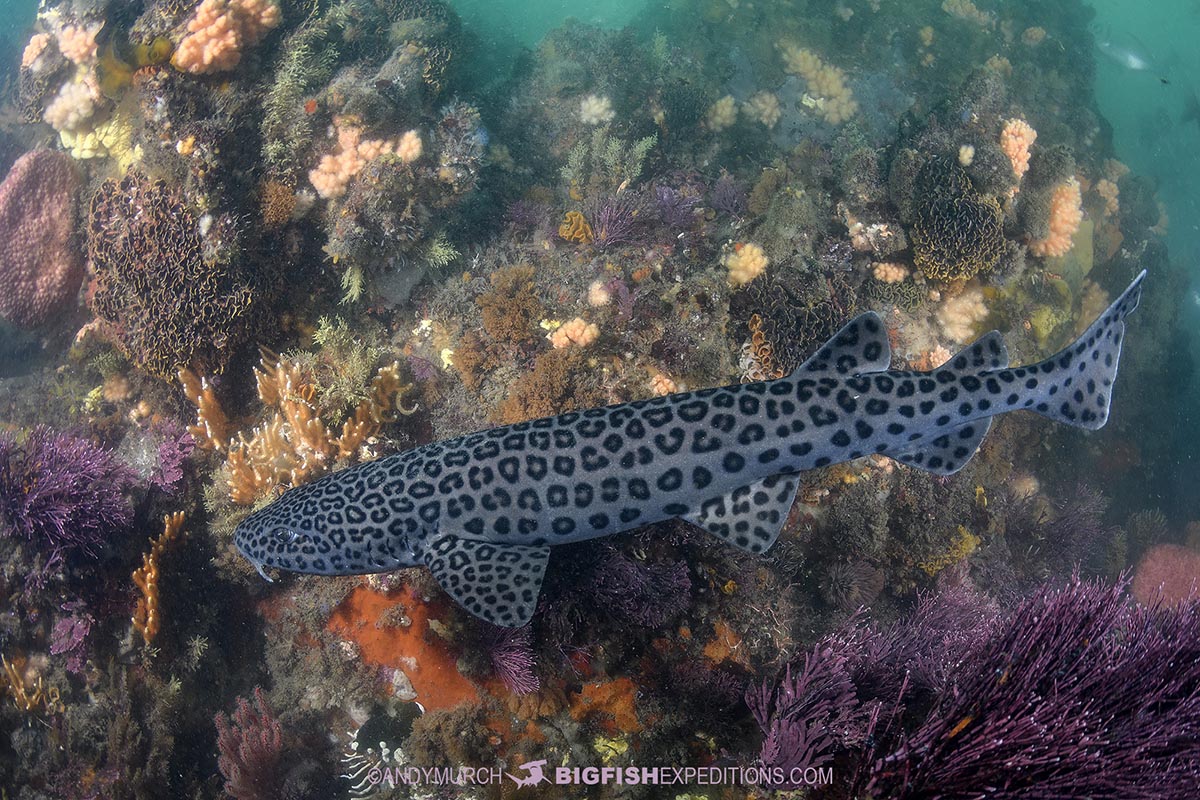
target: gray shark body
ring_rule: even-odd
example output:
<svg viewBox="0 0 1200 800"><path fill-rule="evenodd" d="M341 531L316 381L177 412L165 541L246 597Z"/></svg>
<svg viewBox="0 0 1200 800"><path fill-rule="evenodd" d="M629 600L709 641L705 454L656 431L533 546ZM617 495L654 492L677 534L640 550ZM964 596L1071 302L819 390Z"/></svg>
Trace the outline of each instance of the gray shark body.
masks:
<svg viewBox="0 0 1200 800"><path fill-rule="evenodd" d="M935 371L890 371L890 350L884 325L873 312L855 318L791 375L775 380L695 391L524 422L430 444L331 474L289 492L248 518L235 531L236 546L255 566L326 575L373 573L426 564L439 584L466 609L495 625L524 625L533 614L551 546L610 535L667 519L686 519L742 550L762 554L775 542L795 497L799 472L872 454L885 454L911 466L944 475L956 472L973 456L996 414L1025 409L1071 425L1095 430L1106 423L1127 316L1137 307L1144 272L1072 345L1041 363L1011 369L1000 333L989 332Z"/></svg>

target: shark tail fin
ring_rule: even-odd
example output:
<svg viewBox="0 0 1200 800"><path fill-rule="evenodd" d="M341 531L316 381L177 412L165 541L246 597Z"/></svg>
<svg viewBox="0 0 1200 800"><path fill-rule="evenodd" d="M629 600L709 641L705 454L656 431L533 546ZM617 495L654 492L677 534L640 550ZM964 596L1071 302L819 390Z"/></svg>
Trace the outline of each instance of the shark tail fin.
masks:
<svg viewBox="0 0 1200 800"><path fill-rule="evenodd" d="M1024 368L1030 390L1025 407L1053 420L1076 427L1095 430L1104 426L1107 421L1125 330L1124 320L1136 309L1140 300L1142 283L1147 273L1143 270L1123 293L1069 346L1043 362Z"/></svg>

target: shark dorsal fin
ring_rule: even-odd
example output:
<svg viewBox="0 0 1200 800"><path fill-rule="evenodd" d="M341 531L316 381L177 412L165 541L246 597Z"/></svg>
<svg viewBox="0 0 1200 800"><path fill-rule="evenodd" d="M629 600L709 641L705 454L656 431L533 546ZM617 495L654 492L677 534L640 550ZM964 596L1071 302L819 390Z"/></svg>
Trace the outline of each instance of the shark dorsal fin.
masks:
<svg viewBox="0 0 1200 800"><path fill-rule="evenodd" d="M884 371L890 368L891 350L886 328L878 315L873 312L866 312L854 318L843 327L812 356L796 369L795 375L819 373L830 373L840 375L853 375Z"/></svg>

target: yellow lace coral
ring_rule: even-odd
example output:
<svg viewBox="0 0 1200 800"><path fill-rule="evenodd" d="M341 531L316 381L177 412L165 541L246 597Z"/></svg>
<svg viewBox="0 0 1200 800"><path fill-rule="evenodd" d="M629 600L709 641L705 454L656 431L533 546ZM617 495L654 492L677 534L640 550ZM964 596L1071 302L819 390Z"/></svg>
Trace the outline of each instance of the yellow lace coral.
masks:
<svg viewBox="0 0 1200 800"><path fill-rule="evenodd" d="M594 238L592 228L580 211L567 211L563 223L559 226L558 233L559 237L565 240L587 244L592 243Z"/></svg>
<svg viewBox="0 0 1200 800"><path fill-rule="evenodd" d="M918 567L931 577L936 575L945 568L958 563L972 554L978 547L980 543L980 538L969 531L965 526L959 525L949 548L945 553L930 560L917 563Z"/></svg>

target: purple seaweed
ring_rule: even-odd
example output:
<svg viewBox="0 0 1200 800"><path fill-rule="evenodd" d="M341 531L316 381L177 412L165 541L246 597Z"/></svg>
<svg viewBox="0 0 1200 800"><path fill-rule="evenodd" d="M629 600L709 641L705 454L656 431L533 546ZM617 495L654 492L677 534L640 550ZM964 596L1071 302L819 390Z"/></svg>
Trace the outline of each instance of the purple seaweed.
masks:
<svg viewBox="0 0 1200 800"><path fill-rule="evenodd" d="M655 186L655 200L659 217L666 226L674 231L689 229L695 221L695 211L701 199L694 194L667 186Z"/></svg>
<svg viewBox="0 0 1200 800"><path fill-rule="evenodd" d="M745 214L747 197L746 191L738 181L727 173L723 173L713 186L711 192L709 201L712 208L719 212L735 218L740 218Z"/></svg>
<svg viewBox="0 0 1200 800"><path fill-rule="evenodd" d="M150 479L151 483L172 495L179 491L184 472L183 466L195 448L195 440L178 422L170 421L162 424L156 432L162 436L157 452L158 456L157 467Z"/></svg>
<svg viewBox="0 0 1200 800"><path fill-rule="evenodd" d="M88 652L87 640L96 619L86 611L86 604L77 600L61 604L61 610L67 613L56 621L51 633L50 654L65 656L65 665L68 671L79 674L84 672Z"/></svg>
<svg viewBox="0 0 1200 800"><path fill-rule="evenodd" d="M633 244L639 240L636 229L643 210L641 197L632 191L616 194L596 197L590 201L585 215L591 224L593 235L593 245L600 250L605 250L617 246Z"/></svg>
<svg viewBox="0 0 1200 800"><path fill-rule="evenodd" d="M638 561L615 547L606 546L607 553L599 563L589 582L587 592L593 602L614 612L628 621L646 627L660 627L686 609L690 603L691 585L687 563L681 560L651 561Z"/></svg>
<svg viewBox="0 0 1200 800"><path fill-rule="evenodd" d="M1124 583L1083 582L1076 577L1064 588L1045 586L1019 605L985 644L968 655L953 682L953 691L943 692L930 714L894 752L875 761L866 792L875 797L971 796L987 785L989 797L1051 798L1097 796L1135 798L1195 796L1200 787L1200 605L1193 601L1173 609L1149 609L1127 603Z"/></svg>
<svg viewBox="0 0 1200 800"><path fill-rule="evenodd" d="M74 551L95 555L111 533L129 524L133 515L123 491L133 482L133 474L114 459L112 453L83 438L39 426L31 431L22 443L11 435L0 435L0 518L8 524L5 528L38 547L49 555L48 566L56 565L67 552Z"/></svg>

